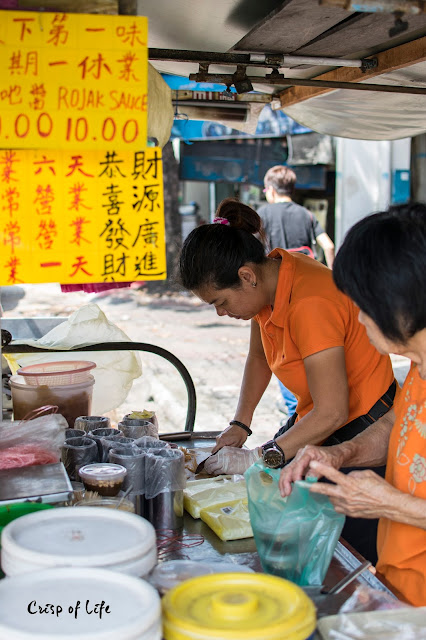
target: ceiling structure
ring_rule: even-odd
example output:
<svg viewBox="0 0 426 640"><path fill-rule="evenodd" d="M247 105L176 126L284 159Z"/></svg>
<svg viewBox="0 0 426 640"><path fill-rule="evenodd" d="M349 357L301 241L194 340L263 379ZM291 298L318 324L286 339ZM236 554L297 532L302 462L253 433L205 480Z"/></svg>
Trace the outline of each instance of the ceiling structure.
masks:
<svg viewBox="0 0 426 640"><path fill-rule="evenodd" d="M274 68L243 66L240 72L249 76L255 90L273 96L273 108L279 108L299 122L322 133L372 139L389 139L416 135L426 131L426 20L425 3L417 0L365 0L356 6L369 5L368 13L344 9L352 6L351 0L228 0L181 0L173 3L168 0L137 0L137 13L149 18L149 47L151 52L160 49L173 50L175 55L181 54L181 61L151 58L151 62L157 70L198 80L203 77L210 82L216 82L225 76L231 79L237 67L220 64L209 64L201 77L198 63L186 61L185 52L209 52L235 54L271 54L352 60L377 59L377 67L364 71L357 67L338 67L334 64L301 64L300 60L275 66L275 72L284 75L274 80L274 84L261 82ZM413 93L403 93L399 87L396 93L344 88L298 86L311 79L344 83L386 85L408 88ZM407 12L397 13L388 10L403 6Z"/></svg>

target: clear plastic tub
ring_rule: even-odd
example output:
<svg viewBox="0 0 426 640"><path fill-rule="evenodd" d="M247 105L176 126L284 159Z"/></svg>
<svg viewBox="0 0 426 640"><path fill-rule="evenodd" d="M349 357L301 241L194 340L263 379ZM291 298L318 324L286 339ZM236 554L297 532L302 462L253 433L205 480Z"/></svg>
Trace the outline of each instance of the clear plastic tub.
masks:
<svg viewBox="0 0 426 640"><path fill-rule="evenodd" d="M74 506L100 507L104 507L132 513L135 513L135 507L133 503L126 498L123 499L118 496L117 497L95 498L85 500L85 499L76 502Z"/></svg>
<svg viewBox="0 0 426 640"><path fill-rule="evenodd" d="M94 463L82 466L79 470L79 474L87 491L96 491L100 496L116 496L120 490L127 472L126 468L122 465L110 463Z"/></svg>
<svg viewBox="0 0 426 640"><path fill-rule="evenodd" d="M76 417L85 414L89 414L91 410L93 387L95 381L93 376L89 374L86 381L75 384L54 386L43 385L39 386L34 386L27 384L26 380L23 376L17 375L11 376L9 381L11 389L14 418L16 420L21 420L27 418L32 411L48 405L58 406L58 413L64 416L67 421L70 428L73 428Z"/></svg>
<svg viewBox="0 0 426 640"><path fill-rule="evenodd" d="M89 371L96 367L96 363L89 361L57 361L31 365L18 369L17 374L24 376L27 384L31 386L37 386L41 385L56 386L74 384L86 381L90 375Z"/></svg>

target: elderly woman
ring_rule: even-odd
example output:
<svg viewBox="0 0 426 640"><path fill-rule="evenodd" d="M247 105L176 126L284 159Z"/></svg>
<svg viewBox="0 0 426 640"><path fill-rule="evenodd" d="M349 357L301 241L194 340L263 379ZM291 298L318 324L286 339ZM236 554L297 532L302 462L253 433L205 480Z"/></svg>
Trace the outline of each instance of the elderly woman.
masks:
<svg viewBox="0 0 426 640"><path fill-rule="evenodd" d="M332 484L321 482L312 487L312 491L328 495L338 511L354 517L380 518L377 541L379 557L377 568L405 601L418 606L426 606L426 206L421 204L392 207L389 211L370 216L357 223L349 232L337 256L334 266L334 278L339 289L349 295L359 307L359 320L365 326L369 339L381 354L393 353L408 357L411 361L411 368L393 409L352 440L326 448L308 445L299 451L294 459L281 473L280 485L283 496L290 494L292 482L306 475L325 476ZM387 465L385 480L370 470L358 471L345 475L337 469L351 465L370 467L381 465L386 461Z"/></svg>
<svg viewBox="0 0 426 640"><path fill-rule="evenodd" d="M388 411L392 405L396 386L389 357L379 354L370 343L364 328L357 320L358 311L352 301L335 286L330 269L306 256L277 249L266 256L262 244L254 235L261 230L261 220L253 209L233 199L226 199L219 207L215 223L195 228L185 241L180 258L180 278L183 285L217 310L218 315L251 321L250 345L238 404L234 418L217 441L216 454L206 461L205 470L212 474L242 473L261 455L269 467L279 467L295 456L299 448L307 444L335 444L351 438ZM241 447L251 432L250 427L254 411L271 378L271 371L298 397L297 412L283 429L261 447L252 450ZM347 521L343 535L362 554L375 562L376 521Z"/></svg>

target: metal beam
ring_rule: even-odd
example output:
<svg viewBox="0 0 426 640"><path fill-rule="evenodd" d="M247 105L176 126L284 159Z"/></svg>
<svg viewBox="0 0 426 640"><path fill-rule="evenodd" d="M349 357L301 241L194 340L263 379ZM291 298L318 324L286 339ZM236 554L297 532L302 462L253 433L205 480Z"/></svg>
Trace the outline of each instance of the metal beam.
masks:
<svg viewBox="0 0 426 640"><path fill-rule="evenodd" d="M249 102L266 103L270 103L273 97L270 93L258 93L248 94L246 93L242 94L232 93L227 95L220 91L198 90L189 90L181 89L179 90L172 90L172 100L182 104L182 101L192 102L194 104L195 102L208 104L220 102L221 104L229 106L230 104L235 103L239 104Z"/></svg>
<svg viewBox="0 0 426 640"><path fill-rule="evenodd" d="M319 92L322 93L338 89L346 89L362 91L370 91L394 93L417 94L421 94L426 95L426 88L390 85L372 84L367 84L352 82L331 81L312 79L299 79L291 77L288 78L269 76L262 77L258 76L249 76L245 78L252 83L263 84L276 84L280 85L287 84L295 86L308 87L316 87L324 90ZM203 72L189 75L189 79L198 82L210 82L221 83L230 86L234 81L234 76L230 74L215 74ZM283 94L279 96L281 98Z"/></svg>
<svg viewBox="0 0 426 640"><path fill-rule="evenodd" d="M148 60L187 62L192 62L200 64L240 65L269 68L281 68L304 64L305 65L331 66L338 67L353 67L358 68L363 67L365 61L361 59L349 59L308 56L294 56L285 54L255 53L226 53L202 51L176 50L149 48L148 55ZM371 64L373 60L369 59L367 63Z"/></svg>
<svg viewBox="0 0 426 640"><path fill-rule="evenodd" d="M339 69L331 71L316 77L314 80L324 82L333 82L354 83L352 90L362 86L367 87L370 85L361 84L364 79L376 77L386 73L401 69L426 60L426 36L418 39L387 50L377 54L377 67L363 72L356 69ZM332 88L326 86L326 84L309 87L295 84L293 87L285 90L278 96L281 102L281 107L286 107L329 92ZM293 84L293 79L289 79L289 83Z"/></svg>

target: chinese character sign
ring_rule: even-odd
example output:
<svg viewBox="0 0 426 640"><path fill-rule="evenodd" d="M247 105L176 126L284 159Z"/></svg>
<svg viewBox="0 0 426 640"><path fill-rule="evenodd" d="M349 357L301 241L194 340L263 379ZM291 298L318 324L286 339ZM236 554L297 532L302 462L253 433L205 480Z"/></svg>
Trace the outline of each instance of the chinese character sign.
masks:
<svg viewBox="0 0 426 640"><path fill-rule="evenodd" d="M150 147L140 151L50 151L0 150L0 285L49 282L72 283L140 281L166 278L166 268L162 162L161 149Z"/></svg>
<svg viewBox="0 0 426 640"><path fill-rule="evenodd" d="M147 19L143 17L0 11L0 147L32 149L103 149L113 146L117 150L137 150L146 146L147 124Z"/></svg>

